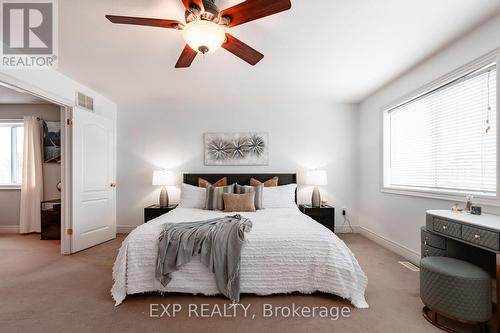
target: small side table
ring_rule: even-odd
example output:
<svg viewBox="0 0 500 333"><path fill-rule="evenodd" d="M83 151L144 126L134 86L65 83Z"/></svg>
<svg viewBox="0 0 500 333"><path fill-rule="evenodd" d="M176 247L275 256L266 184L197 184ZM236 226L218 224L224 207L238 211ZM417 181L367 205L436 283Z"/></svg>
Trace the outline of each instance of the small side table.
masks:
<svg viewBox="0 0 500 333"><path fill-rule="evenodd" d="M319 207L313 207L310 205L299 205L299 208L302 213L309 216L335 233L335 208L331 206L326 205Z"/></svg>
<svg viewBox="0 0 500 333"><path fill-rule="evenodd" d="M155 204L157 205L152 205L145 208L144 209L144 223L146 223L151 220L156 218L169 212L177 207L177 205L173 205L165 207Z"/></svg>
<svg viewBox="0 0 500 333"><path fill-rule="evenodd" d="M41 240L60 240L61 234L61 199L57 199L53 200L41 201Z"/></svg>

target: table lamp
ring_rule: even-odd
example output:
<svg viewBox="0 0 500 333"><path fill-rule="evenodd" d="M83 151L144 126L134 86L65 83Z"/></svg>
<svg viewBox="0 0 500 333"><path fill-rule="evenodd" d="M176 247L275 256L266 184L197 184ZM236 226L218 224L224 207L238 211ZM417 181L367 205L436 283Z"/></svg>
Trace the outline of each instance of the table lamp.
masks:
<svg viewBox="0 0 500 333"><path fill-rule="evenodd" d="M159 201L159 205L162 207L169 207L169 201L168 194L166 186L175 185L175 178L173 173L166 170L155 170L153 173L153 178L152 185L157 186L163 186L160 194Z"/></svg>
<svg viewBox="0 0 500 333"><path fill-rule="evenodd" d="M312 195L312 207L321 207L321 197L320 192L318 186L327 186L327 174L325 170L312 170L307 172L306 179L306 184L314 186L314 189Z"/></svg>

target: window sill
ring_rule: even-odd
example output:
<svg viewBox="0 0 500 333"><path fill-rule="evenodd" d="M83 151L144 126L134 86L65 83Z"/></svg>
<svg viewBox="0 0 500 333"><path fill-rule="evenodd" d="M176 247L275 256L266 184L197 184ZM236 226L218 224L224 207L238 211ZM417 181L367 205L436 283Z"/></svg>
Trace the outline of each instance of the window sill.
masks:
<svg viewBox="0 0 500 333"><path fill-rule="evenodd" d="M19 191L21 190L21 186L17 185L0 185L0 190L19 190Z"/></svg>
<svg viewBox="0 0 500 333"><path fill-rule="evenodd" d="M390 188L384 187L379 190L383 193L402 195L425 198L430 199L434 199L454 202L455 203L464 203L466 194L459 193L455 194L449 193L441 193L435 192L419 191L408 189ZM497 196L492 196L490 197L471 194L474 196L473 203L478 204L492 206L500 206L500 198Z"/></svg>

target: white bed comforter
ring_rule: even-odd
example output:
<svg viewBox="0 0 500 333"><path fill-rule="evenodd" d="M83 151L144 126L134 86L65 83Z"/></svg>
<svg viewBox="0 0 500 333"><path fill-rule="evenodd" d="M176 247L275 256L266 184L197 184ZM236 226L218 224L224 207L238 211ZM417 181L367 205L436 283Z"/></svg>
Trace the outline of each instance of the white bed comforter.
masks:
<svg viewBox="0 0 500 333"><path fill-rule="evenodd" d="M254 213L240 213L253 222L253 228L246 236L246 241L242 248L240 273L241 293L251 293L261 295L296 292L311 293L318 291L334 294L350 300L356 308L368 308L364 295L368 279L350 250L345 243L323 226L302 213L297 208L263 209ZM158 238L165 222L178 222L199 221L211 218L229 215L229 213L186 208L176 208L171 212L134 229L123 242L113 268L113 279L112 296L118 305L125 299L126 295L147 292L175 292L210 295L219 294L213 274L196 257L178 271L173 273L171 282L164 288L155 278L155 269L157 257Z"/></svg>

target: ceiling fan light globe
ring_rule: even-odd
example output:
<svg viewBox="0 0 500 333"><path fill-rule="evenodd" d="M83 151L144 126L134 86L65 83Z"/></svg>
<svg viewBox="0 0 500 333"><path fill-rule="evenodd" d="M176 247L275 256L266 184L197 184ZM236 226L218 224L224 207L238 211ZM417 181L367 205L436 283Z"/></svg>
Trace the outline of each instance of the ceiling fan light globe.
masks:
<svg viewBox="0 0 500 333"><path fill-rule="evenodd" d="M184 39L191 49L198 52L203 53L201 50L207 50L206 53L211 53L217 51L225 41L226 37L224 28L221 26L213 22L204 20L199 20L188 23L184 28L183 33Z"/></svg>

